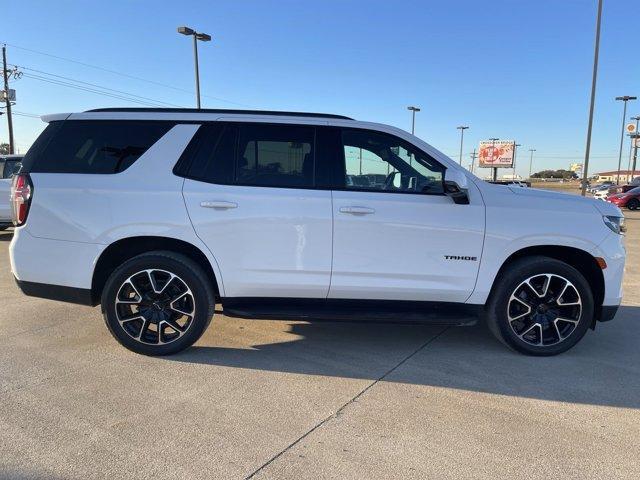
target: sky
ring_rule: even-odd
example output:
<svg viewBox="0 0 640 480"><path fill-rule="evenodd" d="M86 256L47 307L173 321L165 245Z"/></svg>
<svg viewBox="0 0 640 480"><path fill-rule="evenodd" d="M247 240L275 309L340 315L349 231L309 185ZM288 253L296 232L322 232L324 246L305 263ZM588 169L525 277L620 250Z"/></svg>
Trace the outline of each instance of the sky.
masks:
<svg viewBox="0 0 640 480"><path fill-rule="evenodd" d="M469 166L471 153L480 141L493 137L520 142L516 172L528 175L530 148L535 148L533 172L549 168L565 168L584 159L590 92L597 0L436 0L424 1L334 0L312 1L275 0L195 1L59 1L8 0L0 41L7 44L8 62L24 74L10 83L17 93L14 122L16 145L24 153L45 126L35 115L118 106L142 106L135 101L162 106L195 107L192 40L175 32L177 27L184 24L213 36L212 42L199 44L202 102L205 108L242 108L326 112L411 129L410 104L421 108L416 118L416 135L457 160L460 138L459 125L466 125L462 164ZM640 64L637 53L637 16L631 15L628 1L604 0L600 55L590 172L617 169L623 105L613 99L618 95L640 95ZM0 116L0 142L8 141L6 116ZM627 117L640 115L640 101L630 102ZM625 138L623 165L627 164L630 146Z"/></svg>

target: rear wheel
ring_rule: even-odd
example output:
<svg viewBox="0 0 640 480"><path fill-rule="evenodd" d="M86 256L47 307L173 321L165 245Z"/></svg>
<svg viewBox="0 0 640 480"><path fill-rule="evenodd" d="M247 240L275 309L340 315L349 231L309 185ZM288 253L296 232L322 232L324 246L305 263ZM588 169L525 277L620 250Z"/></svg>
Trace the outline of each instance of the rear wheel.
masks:
<svg viewBox="0 0 640 480"><path fill-rule="evenodd" d="M125 347L137 353L148 355L166 355L178 352L190 346L198 340L210 323L215 306L214 297L210 283L205 273L197 264L187 257L171 252L158 251L143 254L130 259L115 270L108 279L102 294L102 311L107 326L114 337Z"/></svg>
<svg viewBox="0 0 640 480"><path fill-rule="evenodd" d="M559 354L571 348L582 338L593 321L594 311L593 295L589 285L581 273L566 263L547 257L538 256L524 258L516 261L508 267L507 271L499 278L487 306L487 322L490 329L498 339L515 350L525 354L543 356Z"/></svg>
<svg viewBox="0 0 640 480"><path fill-rule="evenodd" d="M627 208L631 210L637 210L639 207L640 209L640 202L638 199L634 198L633 197L627 204Z"/></svg>

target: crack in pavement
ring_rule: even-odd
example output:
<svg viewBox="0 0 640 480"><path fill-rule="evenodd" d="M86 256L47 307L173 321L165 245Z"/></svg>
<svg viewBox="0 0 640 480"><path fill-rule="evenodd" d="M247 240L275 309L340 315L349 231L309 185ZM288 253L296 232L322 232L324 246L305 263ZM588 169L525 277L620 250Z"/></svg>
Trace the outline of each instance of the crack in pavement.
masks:
<svg viewBox="0 0 640 480"><path fill-rule="evenodd" d="M441 331L428 340L377 379L368 385L348 401L332 414L328 416L271 458L250 474L244 478L248 480L254 477L292 448L319 428L326 424L330 420L339 416L350 405L357 401L363 395L378 383L383 380L414 356L446 332L451 327L444 327Z"/></svg>

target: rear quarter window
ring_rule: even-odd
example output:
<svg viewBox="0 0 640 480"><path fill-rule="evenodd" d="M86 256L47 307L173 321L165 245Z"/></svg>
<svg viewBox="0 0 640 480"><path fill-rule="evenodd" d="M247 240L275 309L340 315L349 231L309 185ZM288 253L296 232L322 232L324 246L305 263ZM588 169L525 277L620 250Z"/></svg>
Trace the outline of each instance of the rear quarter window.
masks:
<svg viewBox="0 0 640 480"><path fill-rule="evenodd" d="M137 121L95 121L68 121L51 123L36 141L25 157L23 171L35 173L71 173L94 174L111 174L124 171L130 166L168 131L174 125L169 122Z"/></svg>

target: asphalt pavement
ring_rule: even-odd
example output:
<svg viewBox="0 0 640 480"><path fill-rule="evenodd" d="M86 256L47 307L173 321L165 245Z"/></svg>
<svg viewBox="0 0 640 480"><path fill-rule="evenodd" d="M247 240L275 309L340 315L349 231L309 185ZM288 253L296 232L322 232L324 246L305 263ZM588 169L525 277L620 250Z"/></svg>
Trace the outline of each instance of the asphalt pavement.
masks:
<svg viewBox="0 0 640 480"><path fill-rule="evenodd" d="M304 478L484 478L535 479L640 478L640 212L625 212L628 217L628 261L623 305L614 321L600 325L570 352L554 358L530 358L508 351L482 327L454 328L400 325L251 321L216 315L209 329L195 347L173 357L153 358L136 355L119 346L106 331L99 309L24 297L14 284L7 257L11 232L0 232L0 478L34 479L153 478L157 479Z"/></svg>

